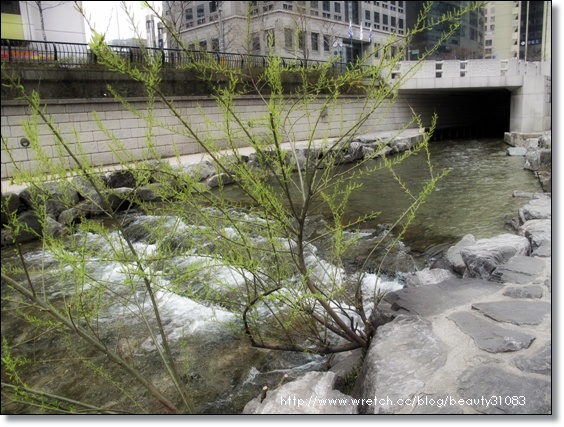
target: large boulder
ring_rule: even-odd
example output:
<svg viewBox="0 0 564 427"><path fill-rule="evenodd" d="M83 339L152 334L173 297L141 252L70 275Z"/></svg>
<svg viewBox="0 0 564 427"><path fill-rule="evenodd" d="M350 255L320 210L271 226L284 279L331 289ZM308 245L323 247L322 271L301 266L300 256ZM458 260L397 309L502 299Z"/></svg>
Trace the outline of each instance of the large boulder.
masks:
<svg viewBox="0 0 564 427"><path fill-rule="evenodd" d="M398 315L395 320L379 328L376 336L369 349L364 362L363 369L359 375L353 391L353 396L360 398L375 398L372 402L361 404L359 411L366 414L382 414L403 413L411 409L397 404L400 399L408 399L418 395L423 389L428 379L440 368L444 365L447 359L447 352L444 343L435 336L430 322L419 316L403 315Z"/></svg>
<svg viewBox="0 0 564 427"><path fill-rule="evenodd" d="M531 200L525 205L519 209L519 216L521 223L525 223L527 221L537 219L551 219L552 202L552 198L540 198Z"/></svg>
<svg viewBox="0 0 564 427"><path fill-rule="evenodd" d="M11 215L16 214L20 206L20 199L18 195L14 193L10 192L5 192L7 193L2 193L1 198L1 224L5 224L9 222L8 221Z"/></svg>
<svg viewBox="0 0 564 427"><path fill-rule="evenodd" d="M519 234L529 239L532 251L532 255L539 256L551 256L551 239L552 235L551 228L552 223L550 219L535 219L525 222L519 229Z"/></svg>
<svg viewBox="0 0 564 427"><path fill-rule="evenodd" d="M478 277L488 280L495 269L506 262L515 255L529 255L530 251L530 244L528 239L524 237L511 234L503 234L492 238L479 240L475 243L462 249L460 254L466 266L465 277Z"/></svg>
<svg viewBox="0 0 564 427"><path fill-rule="evenodd" d="M315 414L319 415L328 414L357 414L357 406L350 396L346 395L335 389L338 376L332 372L309 372L302 377L295 381L286 384L268 393L263 401L258 397L249 402L243 410L243 414Z"/></svg>
<svg viewBox="0 0 564 427"><path fill-rule="evenodd" d="M544 167L548 167L552 164L551 149L541 149L537 150L530 150L526 152L525 159L525 163L524 168L530 170L537 171Z"/></svg>
<svg viewBox="0 0 564 427"><path fill-rule="evenodd" d="M137 186L137 182L132 172L128 170L118 170L112 171L106 173L105 177L108 187L113 188L120 188L125 187L130 188L134 188Z"/></svg>
<svg viewBox="0 0 564 427"><path fill-rule="evenodd" d="M1 244L4 246L11 245L17 243L26 243L37 240L39 238L43 235L43 225L40 219L34 211L26 211L19 214L17 218L17 222L20 226L16 234L13 229L2 229L2 239Z"/></svg>
<svg viewBox="0 0 564 427"><path fill-rule="evenodd" d="M62 212L78 203L79 199L78 193L66 181L60 182L49 182L29 187L24 190L20 193L20 199L29 207L34 210L38 209L40 205L44 205L48 215L56 219Z"/></svg>
<svg viewBox="0 0 564 427"><path fill-rule="evenodd" d="M425 269L412 273L408 274L405 279L406 287L411 288L421 286L436 284L452 278L456 277L451 271L444 269L437 268L433 269L425 268Z"/></svg>
<svg viewBox="0 0 564 427"><path fill-rule="evenodd" d="M449 248L445 256L445 259L447 263L453 271L460 274L464 274L466 266L460 254L461 250L476 243L475 237L471 234L467 234L455 245Z"/></svg>

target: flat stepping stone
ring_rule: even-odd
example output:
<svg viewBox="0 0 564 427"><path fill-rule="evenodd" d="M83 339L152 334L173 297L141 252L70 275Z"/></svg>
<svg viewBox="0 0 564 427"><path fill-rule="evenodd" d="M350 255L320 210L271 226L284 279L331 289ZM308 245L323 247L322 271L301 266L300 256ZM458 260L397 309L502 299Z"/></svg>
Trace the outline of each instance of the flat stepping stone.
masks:
<svg viewBox="0 0 564 427"><path fill-rule="evenodd" d="M502 286L494 283L479 279L466 279L452 278L437 284L428 285L420 287L403 289L395 292L389 293L385 299L392 304L392 310L404 310L424 317L431 316L442 313L447 310L463 304L468 304L483 296L497 292L501 289Z"/></svg>
<svg viewBox="0 0 564 427"><path fill-rule="evenodd" d="M493 353L510 352L529 347L535 338L534 336L521 332L505 328L481 318L479 318L468 312L456 312L448 316L449 319L455 322L462 331L472 337L475 343L480 349Z"/></svg>
<svg viewBox="0 0 564 427"><path fill-rule="evenodd" d="M543 293L542 287L537 285L528 285L530 286L516 287L509 287L504 291L503 295L506 296L517 299L539 299L542 297Z"/></svg>
<svg viewBox="0 0 564 427"><path fill-rule="evenodd" d="M536 353L529 357L522 355L516 357L511 360L512 364L522 371L546 375L550 376L552 372L551 367L551 342L541 348Z"/></svg>
<svg viewBox="0 0 564 427"><path fill-rule="evenodd" d="M506 283L526 284L530 283L541 274L545 266L545 262L541 259L525 256L514 256L506 263L495 270L492 274L490 280Z"/></svg>
<svg viewBox="0 0 564 427"><path fill-rule="evenodd" d="M472 308L481 312L486 316L500 322L507 322L519 325L535 325L541 323L544 317L552 309L549 303L538 301L523 301L515 300L513 301L502 301L478 303L472 304Z"/></svg>
<svg viewBox="0 0 564 427"><path fill-rule="evenodd" d="M463 372L459 379L458 394L464 399L464 403L469 405L479 412L487 414L551 414L552 404L551 406L552 393L551 382L545 380L532 377L518 375L495 366L489 365L482 365Z"/></svg>

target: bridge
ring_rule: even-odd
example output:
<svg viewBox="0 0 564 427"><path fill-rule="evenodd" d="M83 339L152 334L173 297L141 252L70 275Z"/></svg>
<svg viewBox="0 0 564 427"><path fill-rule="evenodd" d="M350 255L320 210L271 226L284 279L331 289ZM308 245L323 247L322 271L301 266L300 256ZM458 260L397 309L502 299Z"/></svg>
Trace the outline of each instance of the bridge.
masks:
<svg viewBox="0 0 564 427"><path fill-rule="evenodd" d="M526 62L515 59L503 60L460 60L426 61L417 66L415 62L406 61L399 64L392 72L392 79L411 73L411 78L403 84L399 91L403 95L428 92L448 96L459 95L459 101L464 104L473 94L477 95L478 103L486 110L491 108L490 102L503 109L500 100L509 93L509 125L507 138L514 140L525 139L531 134L543 133L551 130L551 62Z"/></svg>

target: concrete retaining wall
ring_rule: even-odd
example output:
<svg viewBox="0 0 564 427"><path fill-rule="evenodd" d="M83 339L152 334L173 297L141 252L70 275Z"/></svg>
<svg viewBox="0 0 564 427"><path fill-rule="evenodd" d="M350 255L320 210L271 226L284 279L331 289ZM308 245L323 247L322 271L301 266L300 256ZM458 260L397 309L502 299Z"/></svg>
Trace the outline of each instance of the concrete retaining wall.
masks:
<svg viewBox="0 0 564 427"><path fill-rule="evenodd" d="M77 151L76 140L80 141L86 158L94 165L110 165L120 162L111 149L110 137L101 129L92 116L95 111L104 127L121 142L131 156L136 159L143 158L146 145L147 124L144 120L135 116L118 102L112 99L46 100L47 107L46 111L60 128L64 138L68 140L73 150ZM411 108L422 117L424 126L429 126L432 114L436 112L439 116L439 127L475 125L489 118L481 96L473 97L468 95L463 99L455 94L407 93L400 95L394 105L388 110L387 102L376 110L371 117L355 134L401 129L411 117ZM334 113L322 111L322 100L313 101L307 109L296 109L291 112L284 129L284 141L338 137L361 115L365 99L354 96L343 96ZM29 119L29 109L18 101L3 101L1 108L1 130L14 159L21 168L28 170L35 166L33 150L20 145L26 136L20 122ZM200 135L206 135L220 142L225 140L225 136L218 127L224 120L224 115L210 97L178 97L173 99L176 107ZM157 153L163 157L201 152L199 145L190 137L180 134L173 134L169 129L153 127L153 138ZM236 103L236 109L247 129L256 135L266 133L264 122L268 109L263 100L255 96L240 98ZM39 124L39 144L49 156L55 153L55 139L45 124ZM155 119L167 126L180 129L179 122L162 103L157 103L154 112ZM13 169L8 154L2 152L1 179L12 177ZM131 105L146 113L146 105L143 98L130 98ZM320 121L314 133L310 130L321 115ZM65 162L70 162L70 158L65 158Z"/></svg>

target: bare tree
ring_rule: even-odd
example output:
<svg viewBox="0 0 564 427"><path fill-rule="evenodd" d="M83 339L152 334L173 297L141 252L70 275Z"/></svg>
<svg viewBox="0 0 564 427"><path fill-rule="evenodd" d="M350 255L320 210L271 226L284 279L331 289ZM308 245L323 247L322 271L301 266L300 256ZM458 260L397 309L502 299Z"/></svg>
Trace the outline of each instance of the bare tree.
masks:
<svg viewBox="0 0 564 427"><path fill-rule="evenodd" d="M31 2L27 2L30 6L38 10L40 18L40 22L43 40L47 42L46 30L45 32L44 11L55 8L67 3L71 3L71 1L45 2L47 1L33 1Z"/></svg>

